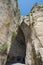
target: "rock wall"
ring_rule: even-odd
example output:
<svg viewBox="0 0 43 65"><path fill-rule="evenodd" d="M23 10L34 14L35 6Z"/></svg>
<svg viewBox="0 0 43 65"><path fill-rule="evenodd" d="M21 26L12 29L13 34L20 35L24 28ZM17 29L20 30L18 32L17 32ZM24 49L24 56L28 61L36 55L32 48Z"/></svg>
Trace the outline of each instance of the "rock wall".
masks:
<svg viewBox="0 0 43 65"><path fill-rule="evenodd" d="M25 61L26 65L43 65L43 5L41 4L42 5L35 4L31 10L29 16L28 14L27 16L20 18L23 19L20 27L22 30L24 34L25 38L26 50L26 54Z"/></svg>
<svg viewBox="0 0 43 65"><path fill-rule="evenodd" d="M15 43L13 45L15 45L15 46L12 46L11 49L13 49L13 52L12 51L10 51L11 56L16 56L19 55L18 53L20 53L21 52L22 55L22 58L24 56L23 53L24 53L24 51L22 52L22 50L21 49L24 49L25 46L23 47L21 42L23 42L21 41L23 38L21 35L24 35L24 38L25 38L25 45L26 45L26 48L25 49L26 49L25 52L26 55L25 55L25 63L26 65L43 65L43 5L37 5L35 4L35 6L33 6L32 10L30 11L30 14L26 16L22 16L20 20L21 22L20 23L21 25L20 25L20 28L22 30L23 34L19 32L20 38L19 38L19 35L18 38L15 40ZM20 46L22 46L21 48L19 48L19 46L18 46L18 41L20 40ZM16 53L16 50L20 49L19 51L21 51L17 53L16 55L15 54ZM17 43L17 45L18 47L16 47L16 50L14 50L14 49L16 45L15 44ZM17 41L17 39L19 40ZM40 29L42 29L40 30ZM21 38L22 37L22 39ZM20 39L21 39L21 40ZM12 53L11 53L12 52Z"/></svg>
<svg viewBox="0 0 43 65"><path fill-rule="evenodd" d="M17 14L15 17L16 12L18 13L18 11L17 6L14 7L17 8L14 10L16 10L15 14L13 9L14 9L12 2L13 2L13 1L9 0L0 0L0 63L1 65L5 65L5 62L7 60L7 56L6 58L4 57L8 55L11 45L11 40L13 32L16 32L17 28L18 24L17 26L18 19L15 18L17 18ZM17 5L17 2L18 1L14 1L15 4L16 2L16 5ZM3 56L4 58L5 61L4 62L3 60ZM19 19L19 14L18 17ZM1 61L2 59L2 63Z"/></svg>
<svg viewBox="0 0 43 65"><path fill-rule="evenodd" d="M29 16L30 20L30 30L29 30L31 34L32 35L28 34L30 35L27 35L31 37L29 39L28 37L28 42L27 44L26 42L27 46L26 50L27 48L26 53L26 65L43 65L43 5L42 4L40 5L36 5L35 3L35 5L32 9ZM29 40L30 39L30 42ZM29 47L29 45L30 45L30 46ZM29 50L30 50L30 51L29 52ZM30 55L30 56L29 57L29 55Z"/></svg>
<svg viewBox="0 0 43 65"><path fill-rule="evenodd" d="M7 59L7 55L9 55L9 58L14 57L12 58L17 57L19 57L19 55L22 59L22 57L25 58L25 64L28 65L43 65L43 5L41 4L42 5L37 5L35 4L31 10L29 14L30 15L24 16L23 17L21 16L20 15L20 13L18 8L17 1L15 0L0 0L0 63L1 65L5 65ZM24 60L23 58L21 62ZM21 17L22 17L23 18L19 18ZM8 48L7 46L8 44ZM19 59L20 61L20 58Z"/></svg>

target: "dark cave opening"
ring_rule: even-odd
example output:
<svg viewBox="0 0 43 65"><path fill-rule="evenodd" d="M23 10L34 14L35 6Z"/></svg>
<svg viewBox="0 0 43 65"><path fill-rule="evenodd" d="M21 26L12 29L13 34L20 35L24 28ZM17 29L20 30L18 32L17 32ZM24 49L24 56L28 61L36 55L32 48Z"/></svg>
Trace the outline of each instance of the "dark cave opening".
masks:
<svg viewBox="0 0 43 65"><path fill-rule="evenodd" d="M9 54L7 64L10 63L20 63L25 64L25 62L26 50L25 37L23 32L19 26L18 32L17 30L17 35L15 39L15 41L13 37L12 42L12 43Z"/></svg>

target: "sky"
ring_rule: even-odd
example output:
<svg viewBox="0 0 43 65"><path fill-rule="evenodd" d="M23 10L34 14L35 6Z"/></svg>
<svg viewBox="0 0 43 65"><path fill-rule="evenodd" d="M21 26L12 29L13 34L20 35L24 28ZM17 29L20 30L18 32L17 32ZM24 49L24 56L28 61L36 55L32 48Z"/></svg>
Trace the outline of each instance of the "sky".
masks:
<svg viewBox="0 0 43 65"><path fill-rule="evenodd" d="M34 5L36 3L40 4L43 3L43 0L18 0L18 6L20 10L20 14L24 16L28 14L29 13L31 9Z"/></svg>

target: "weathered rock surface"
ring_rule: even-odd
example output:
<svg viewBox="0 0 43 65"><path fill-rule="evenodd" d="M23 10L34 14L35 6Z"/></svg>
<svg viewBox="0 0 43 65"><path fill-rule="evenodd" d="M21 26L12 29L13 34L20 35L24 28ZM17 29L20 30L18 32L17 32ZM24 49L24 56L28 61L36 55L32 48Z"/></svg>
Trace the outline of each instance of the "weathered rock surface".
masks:
<svg viewBox="0 0 43 65"><path fill-rule="evenodd" d="M16 32L17 29L17 22L18 22L17 16L18 16L19 19L19 16L17 15L18 12L17 13L16 12L14 13L14 8L11 0L0 0L0 65L5 65L5 62L7 60L7 55L8 55L10 49L10 46L11 46L11 38L12 38L12 34L13 34L13 32ZM14 3L15 5L18 5L16 4L17 3L17 1L14 1ZM18 11L17 6L15 6L16 9L15 10ZM7 43L5 44L5 43ZM6 45L6 44L8 44ZM7 46L7 45L9 45ZM16 15L15 15L16 14ZM5 52L5 53L4 52Z"/></svg>
<svg viewBox="0 0 43 65"><path fill-rule="evenodd" d="M35 5L32 9L29 16L30 18L30 30L31 30L29 35L27 35L31 37L28 38L27 46L26 55L26 65L43 65L43 5ZM30 42L29 40L30 38ZM29 33L29 32L28 31L28 33ZM30 34L31 34L32 35L30 35Z"/></svg>
<svg viewBox="0 0 43 65"><path fill-rule="evenodd" d="M25 16L20 16L20 13L18 8L17 1L15 0L0 0L0 65L5 65L7 59L7 62L10 62L11 61L25 63L27 65L43 65L43 5L35 5L30 12L29 15ZM7 58L8 55L8 60Z"/></svg>

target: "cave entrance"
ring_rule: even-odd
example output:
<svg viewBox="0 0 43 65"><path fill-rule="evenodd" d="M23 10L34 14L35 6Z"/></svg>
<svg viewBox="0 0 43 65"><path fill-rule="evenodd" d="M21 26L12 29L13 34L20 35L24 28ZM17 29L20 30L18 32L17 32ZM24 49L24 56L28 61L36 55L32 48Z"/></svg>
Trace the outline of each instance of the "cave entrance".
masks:
<svg viewBox="0 0 43 65"><path fill-rule="evenodd" d="M21 63L25 64L25 62L26 50L25 37L23 32L19 26L17 33L18 31L16 38L12 38L12 43L11 48L9 54L9 62L14 63Z"/></svg>

